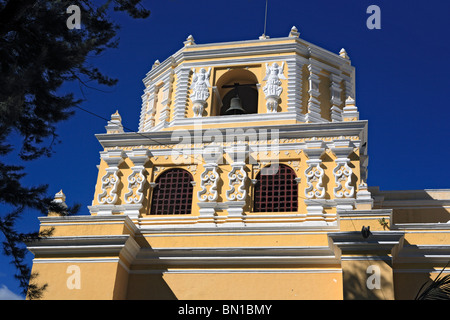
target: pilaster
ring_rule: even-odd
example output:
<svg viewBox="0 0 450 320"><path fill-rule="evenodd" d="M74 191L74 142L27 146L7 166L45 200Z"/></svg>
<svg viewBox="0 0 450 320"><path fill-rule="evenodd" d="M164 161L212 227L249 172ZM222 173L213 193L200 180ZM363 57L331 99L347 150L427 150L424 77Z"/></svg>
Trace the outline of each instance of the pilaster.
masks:
<svg viewBox="0 0 450 320"><path fill-rule="evenodd" d="M323 210L326 203L325 196L325 187L321 184L323 183L324 171L321 165L322 161L321 158L325 151L325 142L318 140L320 141L310 141L306 142L306 148L302 150L307 156L309 160L306 161L308 167L305 171L306 181L307 186L304 191L306 198L305 203L307 206L307 212L306 221L325 221L325 218Z"/></svg>
<svg viewBox="0 0 450 320"><path fill-rule="evenodd" d="M155 124L156 103L157 87L153 84L145 89L145 93L142 97L143 103L140 121L139 131L149 131Z"/></svg>
<svg viewBox="0 0 450 320"><path fill-rule="evenodd" d="M131 168L132 172L127 179L128 184L127 187L128 192L124 194L124 214L129 216L131 219L135 219L139 218L140 212L143 208L144 190L146 182L145 169L145 164L149 161L150 151L147 149L134 149L129 153L128 158L133 162L134 166Z"/></svg>
<svg viewBox="0 0 450 320"><path fill-rule="evenodd" d="M101 158L104 161L108 164L105 175L101 179L101 192L97 196L97 201L100 203L96 211L98 215L105 215L112 214L119 197L117 193L118 188L120 183L120 179L118 175L120 171L118 167L123 162L126 155L124 151L119 149L120 150L111 150L100 152Z"/></svg>
<svg viewBox="0 0 450 320"><path fill-rule="evenodd" d="M306 115L306 121L311 123L316 122L324 122L321 116L321 108L319 98L320 94L319 87L320 81L319 74L322 69L318 66L316 66L310 59L310 64L308 65L308 69L310 73L309 78L309 91L308 112Z"/></svg>
<svg viewBox="0 0 450 320"><path fill-rule="evenodd" d="M341 83L344 79L342 77L335 74L331 74L330 76L331 84L330 88L331 94L331 117L332 121L342 121L342 116L341 103L342 105L341 94L342 90L341 87Z"/></svg>
<svg viewBox="0 0 450 320"><path fill-rule="evenodd" d="M188 95L189 77L191 72L191 68L187 67L178 67L175 72L177 80L177 84L176 89L174 103L174 119L180 119L185 118L185 114L186 110Z"/></svg>
<svg viewBox="0 0 450 320"><path fill-rule="evenodd" d="M337 212L344 210L350 210L354 209L354 200L355 188L351 185L353 172L349 165L350 163L349 155L353 152L354 146L350 140L344 139L334 140L334 145L331 149L336 158L335 161L336 166L333 170L333 174L335 179L335 186L333 190L333 194L337 203Z"/></svg>
<svg viewBox="0 0 450 320"><path fill-rule="evenodd" d="M303 73L302 75L303 64L297 59L287 60L288 71L287 82L287 112L295 112L298 121L305 121L305 117L302 111L302 87Z"/></svg>
<svg viewBox="0 0 450 320"><path fill-rule="evenodd" d="M161 110L160 113L159 122L163 124L161 125L163 128L168 126L170 118L171 92L172 94L173 85L174 73L171 67L164 75L162 79L163 85L161 89L162 91L162 98L160 102L160 106Z"/></svg>
<svg viewBox="0 0 450 320"><path fill-rule="evenodd" d="M249 153L249 148L247 144L243 144L241 145L234 145L224 150L232 162L231 165L232 169L228 174L228 188L226 192L226 197L227 201L223 204L226 208L228 216L226 221L227 225L231 223L236 226L243 226L245 222L244 206L245 208L248 192L248 176L246 170L246 163Z"/></svg>
<svg viewBox="0 0 450 320"><path fill-rule="evenodd" d="M201 223L209 223L207 224L215 223L217 217L216 212L218 204L218 184L220 180L220 176L218 172L218 164L223 156L222 147L216 146L218 147L205 147L203 150L203 158L205 162L203 165L204 170L200 176L200 189L197 193L198 203L200 216L198 221Z"/></svg>

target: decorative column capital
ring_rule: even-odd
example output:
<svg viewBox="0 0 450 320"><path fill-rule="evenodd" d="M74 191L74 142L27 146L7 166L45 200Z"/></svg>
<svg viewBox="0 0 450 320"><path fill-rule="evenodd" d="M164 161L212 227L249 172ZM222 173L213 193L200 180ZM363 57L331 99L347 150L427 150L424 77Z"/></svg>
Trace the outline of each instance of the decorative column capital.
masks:
<svg viewBox="0 0 450 320"><path fill-rule="evenodd" d="M307 156L310 159L306 161L313 160L319 160L325 152L326 144L321 140L311 140L305 142L306 146L306 148L302 150Z"/></svg>
<svg viewBox="0 0 450 320"><path fill-rule="evenodd" d="M114 150L109 150L100 152L100 156L102 160L103 160L107 163L109 167L117 167L123 162L126 157L126 153L121 149L112 149Z"/></svg>
<svg viewBox="0 0 450 320"><path fill-rule="evenodd" d="M330 148L330 149L337 159L344 158L348 158L348 156L352 153L354 149L354 145L353 144L350 140L344 141L343 140L337 141L335 139L335 146Z"/></svg>
<svg viewBox="0 0 450 320"><path fill-rule="evenodd" d="M144 166L149 160L150 155L151 157L151 152L149 149L143 148L137 148L130 151L132 152L127 153L129 159L133 162L134 166Z"/></svg>

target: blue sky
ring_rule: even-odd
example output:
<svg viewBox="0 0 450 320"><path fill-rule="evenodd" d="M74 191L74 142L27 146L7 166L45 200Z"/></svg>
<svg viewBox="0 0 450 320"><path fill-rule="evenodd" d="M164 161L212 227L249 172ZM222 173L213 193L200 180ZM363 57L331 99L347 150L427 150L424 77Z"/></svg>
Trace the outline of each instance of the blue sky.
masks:
<svg viewBox="0 0 450 320"><path fill-rule="evenodd" d="M450 188L449 151L450 132L449 128L450 108L448 97L450 90L450 44L448 35L450 31L450 3L442 0L416 1L359 0L277 1L269 0L266 34L273 38L287 36L292 26L297 26L301 38L336 53L344 46L356 70L356 100L361 119L369 120L369 171L368 186L378 186L383 190L402 190ZM97 66L106 74L119 79L118 85L112 88L98 87L105 92L84 88L82 94L78 84L65 87L88 100L80 106L109 119L118 108L125 126L137 131L143 91L144 87L142 81L156 59L163 61L182 47L187 36L192 34L197 44L256 39L263 33L265 0L192 1L182 0L145 1L144 6L153 12L147 20L134 20L123 14L113 14L114 19L121 25L119 48L108 51L100 57L90 59L91 63ZM58 132L62 142L55 147L53 156L25 164L28 175L22 181L30 185L49 184L49 193L54 194L62 188L67 197L67 204L82 203L81 214L86 214L93 198L101 147L93 134L105 132L106 122L76 109L76 115L58 126ZM15 271L5 256L0 255L0 288L19 294L18 282L12 277ZM365 24L370 15L365 12L370 5L378 5L381 10L381 30L369 30ZM37 214L30 211L20 225L21 231L32 231L38 228Z"/></svg>

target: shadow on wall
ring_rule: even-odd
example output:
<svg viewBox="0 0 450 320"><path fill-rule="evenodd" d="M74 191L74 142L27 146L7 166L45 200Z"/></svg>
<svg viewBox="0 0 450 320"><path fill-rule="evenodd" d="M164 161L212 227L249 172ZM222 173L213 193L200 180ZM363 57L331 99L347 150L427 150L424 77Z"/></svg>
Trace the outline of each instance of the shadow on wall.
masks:
<svg viewBox="0 0 450 320"><path fill-rule="evenodd" d="M164 274L167 270L166 264L158 263L159 258L157 254L147 241L143 243L141 243L141 249L137 256L148 260L144 257L147 257L149 261L152 260L157 263L150 265L147 264L131 265L128 274L128 279L125 290L127 293L126 300L177 300L176 296L164 278Z"/></svg>
<svg viewBox="0 0 450 320"><path fill-rule="evenodd" d="M164 279L163 276L163 271L160 273L132 274L130 276L128 288L127 300L177 300L176 296Z"/></svg>
<svg viewBox="0 0 450 320"><path fill-rule="evenodd" d="M397 273L394 275L395 283L395 300L414 300L418 294L422 286L425 284L423 289L432 283L432 279L435 277L431 277L430 273L410 272L412 273Z"/></svg>
<svg viewBox="0 0 450 320"><path fill-rule="evenodd" d="M447 223L450 219L450 212L445 208L434 208L412 209L395 209L394 207L393 222L397 224L404 223Z"/></svg>
<svg viewBox="0 0 450 320"><path fill-rule="evenodd" d="M435 263L424 266L422 270L418 269L403 269L405 270L398 269L394 274L394 278L395 298L398 300L414 300L420 291L423 292L428 286L432 284L434 279L438 276L440 271L444 269L448 271L448 265L443 262ZM432 256L440 254L439 252L427 251L426 252L416 251L418 246L410 243L405 239L403 246L405 250L412 250L415 257L426 261L426 255ZM431 273L434 268L435 272ZM403 253L400 250L400 255Z"/></svg>
<svg viewBox="0 0 450 320"><path fill-rule="evenodd" d="M376 188L369 188L369 190L375 197L380 196L384 199L381 204L381 208L386 208L393 209L393 223L397 224L404 223L447 223L450 219L450 210L444 206L448 202L450 195L447 190L411 190L389 191L380 191Z"/></svg>
<svg viewBox="0 0 450 320"><path fill-rule="evenodd" d="M387 261L360 260L358 261L347 261L350 265L343 270L344 292L344 300L388 300L393 299L393 291L392 293L393 283L391 263ZM375 269L374 269L370 266L375 266Z"/></svg>

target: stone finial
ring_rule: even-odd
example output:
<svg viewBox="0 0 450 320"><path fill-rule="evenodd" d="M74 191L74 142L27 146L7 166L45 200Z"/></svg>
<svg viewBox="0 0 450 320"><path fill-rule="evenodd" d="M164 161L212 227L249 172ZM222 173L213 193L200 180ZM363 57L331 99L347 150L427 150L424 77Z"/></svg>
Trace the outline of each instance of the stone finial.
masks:
<svg viewBox="0 0 450 320"><path fill-rule="evenodd" d="M347 106L355 106L355 99L352 97L350 96L346 99L345 104Z"/></svg>
<svg viewBox="0 0 450 320"><path fill-rule="evenodd" d="M156 60L152 66L152 70L153 69L159 66L160 65L160 61L158 60Z"/></svg>
<svg viewBox="0 0 450 320"><path fill-rule="evenodd" d="M65 194L63 193L62 188L60 191L55 194L53 202L59 205L64 208L67 208L67 206L65 202L66 198ZM48 216L56 216L60 215L59 213L50 211L48 212Z"/></svg>
<svg viewBox="0 0 450 320"><path fill-rule="evenodd" d="M346 99L345 103L345 107L343 108L342 117L343 121L358 121L359 119L359 114L357 106L356 106L354 98L350 96Z"/></svg>
<svg viewBox="0 0 450 320"><path fill-rule="evenodd" d="M65 202L66 198L65 193L64 195L62 188L60 191L56 193L54 197L54 201L57 202L61 203Z"/></svg>
<svg viewBox="0 0 450 320"><path fill-rule="evenodd" d="M290 31L289 36L289 37L293 37L298 38L300 34L301 33L297 31L299 30L294 26L293 26Z"/></svg>
<svg viewBox="0 0 450 320"><path fill-rule="evenodd" d="M117 109L116 112L111 115L111 121L121 122L122 119Z"/></svg>
<svg viewBox="0 0 450 320"><path fill-rule="evenodd" d="M105 128L106 128L107 134L114 133L121 133L125 132L123 130L122 122L121 124L122 119L117 109L115 113L111 115L111 120L110 120Z"/></svg>
<svg viewBox="0 0 450 320"><path fill-rule="evenodd" d="M187 46L194 45L195 45L195 41L192 35L189 35L186 40L186 41L183 42L185 47Z"/></svg>
<svg viewBox="0 0 450 320"><path fill-rule="evenodd" d="M368 191L368 187L366 183L362 180L358 187L358 191L356 194L356 206L358 210L369 210L373 208L373 200L371 194L372 193Z"/></svg>
<svg viewBox="0 0 450 320"><path fill-rule="evenodd" d="M339 53L340 57L347 59L350 59L345 49L343 48L342 48Z"/></svg>

